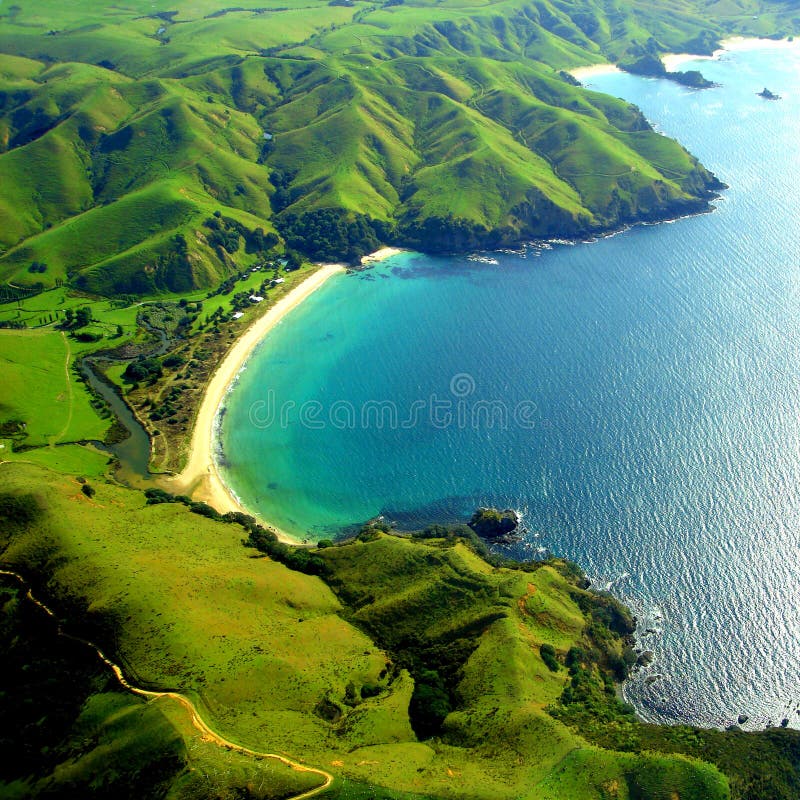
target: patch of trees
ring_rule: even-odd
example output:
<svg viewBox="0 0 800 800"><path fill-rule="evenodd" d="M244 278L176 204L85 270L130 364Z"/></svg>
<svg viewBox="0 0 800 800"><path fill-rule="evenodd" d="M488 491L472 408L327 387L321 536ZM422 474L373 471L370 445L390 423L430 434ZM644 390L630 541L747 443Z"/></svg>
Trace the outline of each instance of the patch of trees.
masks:
<svg viewBox="0 0 800 800"><path fill-rule="evenodd" d="M341 209L328 208L306 212L300 215L288 213L276 219L276 226L287 244L316 260L329 261L344 260L352 264L360 261L361 257L378 249L383 242L390 241L393 237L391 226L384 221L376 220L361 214L353 214Z"/></svg>
<svg viewBox="0 0 800 800"><path fill-rule="evenodd" d="M250 521L234 520L241 524L250 532L245 544L256 549L290 568L307 574L320 576L325 574L327 566L324 560L318 555L303 547L296 547L279 541L276 534L260 525L246 515L237 515Z"/></svg>
<svg viewBox="0 0 800 800"><path fill-rule="evenodd" d="M204 224L209 231L206 237L209 245L217 249L221 249L230 254L235 254L240 249L242 238L245 243L245 252L249 254L265 253L275 248L280 243L280 239L274 232L266 232L261 227L251 230L237 220L223 215L218 210L213 216L207 219Z"/></svg>
<svg viewBox="0 0 800 800"><path fill-rule="evenodd" d="M162 361L162 366L169 369L173 369L178 368L185 363L185 359L179 354L174 353L165 357Z"/></svg>
<svg viewBox="0 0 800 800"><path fill-rule="evenodd" d="M47 264L43 262L33 261L28 268L28 273L37 273L41 274L47 272Z"/></svg>
<svg viewBox="0 0 800 800"><path fill-rule="evenodd" d="M206 220L205 225L210 231L206 236L209 245L216 249L221 249L230 254L234 254L239 250L241 243L241 238L237 228L229 227L221 220L228 218L222 218L218 219L213 217Z"/></svg>
<svg viewBox="0 0 800 800"><path fill-rule="evenodd" d="M22 419L11 419L0 422L0 437L11 437L25 434L26 424Z"/></svg>
<svg viewBox="0 0 800 800"><path fill-rule="evenodd" d="M487 247L498 246L503 243L503 229L491 231L477 223L448 214L444 217L429 217L421 221L412 220L401 225L398 229L398 238L404 244L431 253L459 252Z"/></svg>
<svg viewBox="0 0 800 800"><path fill-rule="evenodd" d="M409 707L409 716L416 734L422 739L426 739L439 733L445 719L453 709L452 701L439 670L420 667L413 675L415 682L414 690Z"/></svg>
<svg viewBox="0 0 800 800"><path fill-rule="evenodd" d="M245 228L243 235L245 239L245 248L247 253L258 253L267 252L273 249L280 244L280 238L273 232L264 232L263 228L259 227L251 231Z"/></svg>
<svg viewBox="0 0 800 800"><path fill-rule="evenodd" d="M543 643L540 647L540 656L550 671L555 672L559 670L560 666L556 656L555 648L550 643Z"/></svg>
<svg viewBox="0 0 800 800"><path fill-rule="evenodd" d="M303 258L301 254L295 250L289 247L285 248L284 263L284 271L293 271L300 268L303 262Z"/></svg>
<svg viewBox="0 0 800 800"><path fill-rule="evenodd" d="M74 331L87 326L92 320L92 314L90 306L82 306L77 309L67 308L64 313L64 321L61 326L62 328Z"/></svg>
<svg viewBox="0 0 800 800"><path fill-rule="evenodd" d="M97 342L103 339L103 333L94 333L87 331L78 331L73 334L73 338L79 342L88 343Z"/></svg>
<svg viewBox="0 0 800 800"><path fill-rule="evenodd" d="M161 360L151 357L149 358L140 358L128 364L122 375L123 380L130 383L138 383L158 379L163 374Z"/></svg>
<svg viewBox="0 0 800 800"><path fill-rule="evenodd" d="M302 193L299 189L293 192L289 187L297 175L297 170L290 170L284 171L277 169L271 172L270 177L270 182L275 189L270 201L273 211L278 213L286 208L294 202Z"/></svg>
<svg viewBox="0 0 800 800"><path fill-rule="evenodd" d="M0 303L8 303L15 302L38 295L44 291L44 284L40 282L33 282L30 286L24 287L14 287L6 285L0 286Z"/></svg>

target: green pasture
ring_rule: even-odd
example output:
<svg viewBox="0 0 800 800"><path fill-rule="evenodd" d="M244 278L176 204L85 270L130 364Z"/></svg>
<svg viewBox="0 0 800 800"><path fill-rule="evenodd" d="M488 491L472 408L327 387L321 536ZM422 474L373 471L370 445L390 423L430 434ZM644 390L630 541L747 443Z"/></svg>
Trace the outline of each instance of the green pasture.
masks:
<svg viewBox="0 0 800 800"><path fill-rule="evenodd" d="M294 572L243 547L241 529L192 514L182 505L145 506L143 494L90 479L96 494L87 498L77 480L28 464L2 465L4 491L26 498L36 517L22 529L6 526L3 562L26 573L46 575L49 596L62 608L89 608L81 626L113 651L131 679L147 687L182 691L197 700L207 720L225 737L255 749L282 752L353 781L418 795L461 798L607 798L607 786L616 782L625 798L632 773L686 797L684 787L704 787L706 798L727 797L727 783L713 767L674 756L623 755L593 747L547 713L569 678L564 668L551 673L538 654L541 642L555 641L559 653L582 638L581 612L570 598L568 582L549 566L531 573L491 567L463 545L426 544L388 537L320 551L330 569L329 580L340 599L320 579ZM467 630L475 645L457 680L462 704L447 717L441 737L419 742L409 723L408 709L415 683L405 669L393 667L391 653L410 632L434 644L464 635ZM337 710L335 717L322 716L320 703ZM649 791L636 797L661 797ZM336 790L347 797L344 782Z"/></svg>
<svg viewBox="0 0 800 800"><path fill-rule="evenodd" d="M19 422L25 435L25 444L33 446L52 445L89 439L102 439L110 421L101 419L89 402L89 397L77 380L71 368L74 344L60 331L19 331L1 330L0 335L0 371L3 377L0 387L0 420L7 427Z"/></svg>

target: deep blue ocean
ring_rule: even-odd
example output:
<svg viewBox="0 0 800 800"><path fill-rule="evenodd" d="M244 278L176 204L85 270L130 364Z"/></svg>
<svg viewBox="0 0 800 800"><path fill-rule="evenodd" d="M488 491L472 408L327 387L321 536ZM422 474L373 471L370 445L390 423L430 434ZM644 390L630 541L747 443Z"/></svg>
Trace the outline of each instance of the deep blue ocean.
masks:
<svg viewBox="0 0 800 800"><path fill-rule="evenodd" d="M735 52L696 65L721 87L697 92L669 82L613 73L591 79L591 86L636 103L659 130L678 139L730 186L713 212L669 224L641 227L595 242L453 258L404 253L363 274L333 278L268 336L228 396L222 429L226 477L245 504L293 535L315 541L382 513L404 527L465 518L482 503L521 509L530 534L512 553L526 558L542 549L578 561L593 579L630 603L640 618L640 645L655 652L655 662L627 684L625 693L646 719L725 726L745 712L753 729L786 718L800 727L800 283L800 49L787 47ZM766 85L783 99L769 102L755 95Z"/></svg>

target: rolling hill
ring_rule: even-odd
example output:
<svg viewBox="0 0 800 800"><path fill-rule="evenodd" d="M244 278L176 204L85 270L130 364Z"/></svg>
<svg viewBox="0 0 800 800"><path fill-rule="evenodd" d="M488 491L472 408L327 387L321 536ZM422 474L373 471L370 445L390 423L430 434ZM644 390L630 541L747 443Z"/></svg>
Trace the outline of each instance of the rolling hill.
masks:
<svg viewBox="0 0 800 800"><path fill-rule="evenodd" d="M799 17L788 2L577 3L542 0L353 1L265 0L267 5L221 8L212 2L178 3L166 9L138 1L111 9L24 1L0 9L0 278L17 286L63 282L90 293L146 295L214 286L261 255L258 247L220 247L203 224L215 211L237 221L243 232L275 233L313 258L356 258L379 241L394 241L431 251L499 246L538 236L582 236L639 220L660 219L703 208L721 184L679 145L654 132L636 109L621 101L584 90L564 70L580 65L676 50L710 51L727 32L772 34L796 29ZM349 227L344 247L334 232ZM45 272L28 272L33 262L46 265Z"/></svg>
<svg viewBox="0 0 800 800"><path fill-rule="evenodd" d="M645 725L616 697L613 677L630 661L631 616L615 599L591 592L577 567L561 560L520 565L482 557L481 546L467 529L431 528L405 539L368 526L353 541L296 550L279 543L246 517L223 520L201 503L189 508L163 492L156 497L104 482L87 483L31 464L2 464L0 552L4 569L21 573L69 634L97 642L133 684L156 692L180 692L219 738L329 771L335 780L325 796L344 800L450 798L557 800L763 800L797 796L799 736L783 729L754 733ZM292 797L321 784L320 777L215 744L207 729L198 732L175 695L145 699L125 692L85 640L58 636L52 619L24 601L18 583L0 581L0 634L9 647L3 662L3 746L15 755L0 770L3 797Z"/></svg>

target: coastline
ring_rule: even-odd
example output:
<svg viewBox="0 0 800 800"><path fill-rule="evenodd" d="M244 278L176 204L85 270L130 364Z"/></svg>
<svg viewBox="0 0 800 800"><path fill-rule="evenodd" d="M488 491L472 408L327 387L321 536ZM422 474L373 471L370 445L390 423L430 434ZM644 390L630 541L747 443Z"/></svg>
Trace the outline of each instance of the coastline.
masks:
<svg viewBox="0 0 800 800"><path fill-rule="evenodd" d="M754 37L734 36L720 41L720 48L716 50L710 55L683 53L671 53L663 55L661 60L668 72L678 71L682 65L688 62L718 59L727 52L737 52L748 51L765 47L780 48L797 46L787 38L777 39ZM614 63L605 63L576 68L568 71L574 78L582 82L596 76L621 71Z"/></svg>
<svg viewBox="0 0 800 800"><path fill-rule="evenodd" d="M619 67L612 63L605 63L576 68L568 71L576 80L582 82L598 75L620 72Z"/></svg>
<svg viewBox="0 0 800 800"><path fill-rule="evenodd" d="M214 446L217 435L216 422L218 411L231 385L255 348L273 327L332 276L344 272L345 268L342 264L325 264L280 300L250 326L234 344L214 373L206 389L195 420L187 463L181 473L165 480L166 488L186 494L209 504L222 514L231 511L245 513L255 517L260 524L272 531L285 543L299 544L297 537L290 535L246 508L223 480L214 457ZM724 52L752 50L762 47L790 47L794 44L786 39L778 40L737 36L721 41L721 47L712 55L684 54L666 54L662 60L670 72L685 61L718 59ZM705 212L710 209L695 209L660 219L631 222L611 231L594 233L588 241L622 232L637 224L659 224ZM578 80L621 71L614 63L603 63L574 68L569 73ZM406 252L406 248L384 247L361 258L361 265L366 267Z"/></svg>
<svg viewBox="0 0 800 800"><path fill-rule="evenodd" d="M370 254L366 255L361 258L361 264L365 266L383 261L407 251L405 248L391 247L386 246Z"/></svg>
<svg viewBox="0 0 800 800"><path fill-rule="evenodd" d="M260 519L243 505L222 479L214 457L217 413L232 383L254 350L268 333L292 311L333 276L344 272L346 268L340 264L325 264L274 304L237 339L213 374L206 389L195 419L187 463L182 472L164 480L166 488L174 492L187 494L214 507L219 513L240 512L257 517L260 524L272 531L283 541L292 544L298 544L296 539L267 521Z"/></svg>
<svg viewBox="0 0 800 800"><path fill-rule="evenodd" d="M720 48L716 50L710 55L704 55L685 53L667 54L661 58L667 71L677 71L685 62L712 60L717 60L727 52L744 52L766 48L791 48L797 44L787 38L777 39L754 37L735 36L720 41Z"/></svg>

